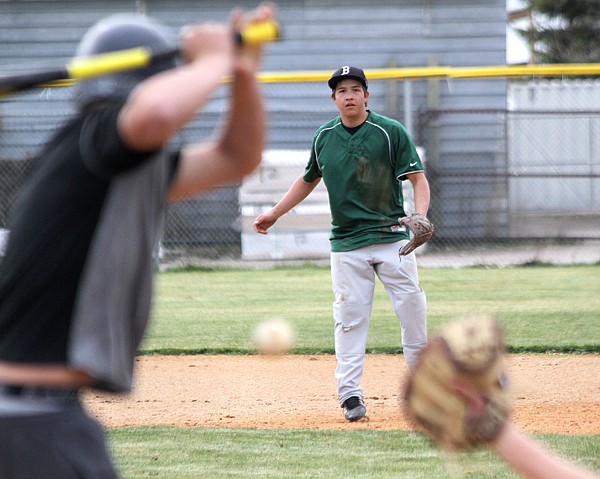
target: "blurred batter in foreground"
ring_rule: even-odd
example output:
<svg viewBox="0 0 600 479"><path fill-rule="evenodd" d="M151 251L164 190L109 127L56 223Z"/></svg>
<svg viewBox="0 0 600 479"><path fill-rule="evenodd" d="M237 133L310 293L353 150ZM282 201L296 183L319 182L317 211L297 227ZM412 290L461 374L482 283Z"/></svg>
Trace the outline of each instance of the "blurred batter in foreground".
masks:
<svg viewBox="0 0 600 479"><path fill-rule="evenodd" d="M165 206L170 201L183 200L215 186L239 181L260 164L265 136L265 112L256 74L261 58L261 46L237 46L234 37L246 24L273 19L273 7L264 5L249 13L233 12L229 25L206 24L182 28L179 43L186 64L179 66L167 61L145 68L82 81L75 89L76 115L58 130L38 156L12 212L8 248L0 266L0 478L13 479L118 478L107 447L103 429L82 409L78 393L83 386L124 393L131 390L134 360L148 322L152 296L153 252L159 238ZM143 16L117 15L98 22L82 39L76 55L85 56L142 46L154 49L173 47L176 43L164 26ZM232 77L230 103L225 124L212 141L184 146L173 153L165 148L171 138L197 115L218 88L224 76Z"/></svg>

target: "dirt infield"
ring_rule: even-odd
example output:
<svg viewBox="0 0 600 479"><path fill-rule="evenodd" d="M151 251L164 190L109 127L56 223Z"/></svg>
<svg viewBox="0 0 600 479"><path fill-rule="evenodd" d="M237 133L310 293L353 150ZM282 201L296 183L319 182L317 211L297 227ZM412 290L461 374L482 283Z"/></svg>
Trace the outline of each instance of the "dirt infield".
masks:
<svg viewBox="0 0 600 479"><path fill-rule="evenodd" d="M378 429L405 429L409 427L399 408L400 387L407 373L402 356L369 354L363 379L368 416L367 420L350 424L344 420L335 395L335 358L331 356L299 356L289 355L275 358L256 356L157 356L141 357L137 360L136 385L133 393L129 395L86 393L85 400L90 410L108 427L155 425L226 427L347 429L363 428ZM514 421L523 429L530 432L567 434L600 434L600 355L512 355L507 362L515 398Z"/></svg>

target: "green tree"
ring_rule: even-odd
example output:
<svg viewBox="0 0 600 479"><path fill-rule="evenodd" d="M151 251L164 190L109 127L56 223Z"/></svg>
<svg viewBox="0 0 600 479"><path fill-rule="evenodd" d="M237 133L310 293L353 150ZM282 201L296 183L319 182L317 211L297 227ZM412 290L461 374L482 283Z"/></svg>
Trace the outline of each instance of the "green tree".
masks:
<svg viewBox="0 0 600 479"><path fill-rule="evenodd" d="M534 20L530 29L519 31L521 35L534 45L534 63L600 63L600 0L526 0Z"/></svg>

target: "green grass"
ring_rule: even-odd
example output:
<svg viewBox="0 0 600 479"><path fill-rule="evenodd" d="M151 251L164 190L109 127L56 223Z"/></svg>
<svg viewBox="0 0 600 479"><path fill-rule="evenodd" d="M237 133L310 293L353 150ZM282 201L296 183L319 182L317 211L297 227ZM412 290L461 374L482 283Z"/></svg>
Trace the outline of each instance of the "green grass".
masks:
<svg viewBox="0 0 600 479"><path fill-rule="evenodd" d="M413 432L363 430L345 431L224 429L198 428L144 427L109 430L110 442L125 479L150 478L290 478L441 479L458 477L475 478L517 478L496 457L484 450L455 458L450 466L423 437ZM280 317L289 320L298 332L296 353L333 353L330 274L328 268L306 266L268 270L238 270L228 269L173 271L158 274L153 319L142 351L147 354L168 353L172 354L217 353L248 354L253 353L251 339L253 329L265 318ZM510 268L423 269L420 273L422 285L428 295L428 321L430 332L449 319L468 314L497 314L505 328L510 349L517 352L600 352L600 266L535 266ZM378 283L368 345L369 353L395 353L400 351L399 327L383 287ZM537 435L550 449L600 473L600 436Z"/></svg>
<svg viewBox="0 0 600 479"><path fill-rule="evenodd" d="M333 353L331 305L333 301L329 268L307 266L269 270L209 270L165 272L158 275L154 317L142 349L145 353L198 354L228 353L247 354L252 352L252 331L265 318L280 317L289 321L298 332L296 353ZM428 298L428 321L430 332L449 319L468 314L496 314L505 327L508 344L512 352L600 352L600 265L555 267L539 266L507 268L422 269L419 278ZM378 281L367 350L372 353L393 353L401 351L399 326L386 293Z"/></svg>
<svg viewBox="0 0 600 479"><path fill-rule="evenodd" d="M447 468L463 473L458 477L479 478L513 478L517 477L502 463L486 450L480 450L453 458L450 463L420 435L409 431L374 431L366 430L344 431L227 429L155 427L114 429L109 432L113 447L125 479L156 477L179 479L204 478L217 479L226 478L297 479L301 478L320 479L358 478L373 479L395 478L434 479L452 478ZM586 467L600 470L600 436L582 436L576 437L544 435L536 437L556 452Z"/></svg>

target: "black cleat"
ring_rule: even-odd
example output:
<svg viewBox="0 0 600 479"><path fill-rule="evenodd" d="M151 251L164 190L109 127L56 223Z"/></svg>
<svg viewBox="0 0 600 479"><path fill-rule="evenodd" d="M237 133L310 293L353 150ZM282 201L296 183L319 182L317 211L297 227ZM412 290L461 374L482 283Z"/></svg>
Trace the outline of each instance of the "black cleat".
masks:
<svg viewBox="0 0 600 479"><path fill-rule="evenodd" d="M347 420L351 422L357 421L364 418L366 414L366 408L362 399L356 396L352 396L345 401L342 406L344 410L344 415Z"/></svg>

